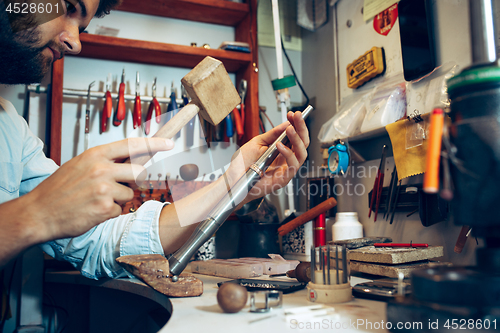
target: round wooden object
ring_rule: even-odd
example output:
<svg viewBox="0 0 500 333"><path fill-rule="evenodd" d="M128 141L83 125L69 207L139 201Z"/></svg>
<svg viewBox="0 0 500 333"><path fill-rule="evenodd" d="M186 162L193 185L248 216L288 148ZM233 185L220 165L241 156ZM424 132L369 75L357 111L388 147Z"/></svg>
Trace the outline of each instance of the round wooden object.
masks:
<svg viewBox="0 0 500 333"><path fill-rule="evenodd" d="M217 293L217 300L220 307L227 313L234 313L238 312L246 305L247 301L248 293L246 288L238 284L229 282L221 285Z"/></svg>
<svg viewBox="0 0 500 333"><path fill-rule="evenodd" d="M197 165L195 164L186 164L182 166L181 166L179 170L180 175L183 180L186 181L191 181L197 178L199 173L199 169Z"/></svg>
<svg viewBox="0 0 500 333"><path fill-rule="evenodd" d="M308 293L307 298L310 302L325 303L342 303L347 302L352 300L352 288L349 283L341 284L335 284L329 285L317 284L309 282L307 286Z"/></svg>

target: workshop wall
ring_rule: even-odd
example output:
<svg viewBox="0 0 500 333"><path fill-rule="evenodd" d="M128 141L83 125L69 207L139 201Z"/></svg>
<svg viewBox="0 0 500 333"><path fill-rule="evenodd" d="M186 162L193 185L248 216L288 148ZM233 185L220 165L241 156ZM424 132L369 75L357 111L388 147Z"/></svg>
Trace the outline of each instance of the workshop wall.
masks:
<svg viewBox="0 0 500 333"><path fill-rule="evenodd" d="M402 74L402 68L398 21L387 36L380 35L373 30L373 19L365 23L362 15L363 0L339 0L332 12L333 21L313 33L303 33L303 68L306 90L314 92L316 109L311 121L312 142L309 150L311 160L316 166L321 164L320 144L316 137L322 124L333 116L337 109L334 95L339 94L338 102L355 91L347 87L346 76L346 66L374 46L384 47L386 53L387 69L384 76ZM336 181L338 192L338 212L357 211L366 236L390 236L396 241L411 242L423 242L446 247L443 260L463 265L474 264L476 243L473 238L468 241L461 255L452 252L461 227L453 225L452 221L442 222L427 228L422 226L417 213L409 217L404 213L396 213L394 224L378 221L374 224L373 217L368 219L368 192L372 190L380 159L355 164L358 170L364 169L366 173L351 173L344 177L337 177ZM454 62L462 68L469 65L471 60L468 11L468 0L441 0L433 2L438 65ZM387 160L384 185L388 187L394 162L392 157ZM384 78L376 78L357 90L367 90L381 82ZM338 51L338 70L336 70L335 57L319 55L324 52L332 52L336 46ZM422 177L413 177L407 180L410 183L422 183ZM331 44L324 37L329 33L322 30L331 28ZM374 146L378 156L383 147ZM335 78L335 83L332 87L330 77Z"/></svg>

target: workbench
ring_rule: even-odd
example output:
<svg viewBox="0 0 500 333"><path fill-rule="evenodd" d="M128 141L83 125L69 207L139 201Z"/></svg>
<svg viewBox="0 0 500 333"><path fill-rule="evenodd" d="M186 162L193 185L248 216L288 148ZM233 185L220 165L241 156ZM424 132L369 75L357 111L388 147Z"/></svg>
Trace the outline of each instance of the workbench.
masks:
<svg viewBox="0 0 500 333"><path fill-rule="evenodd" d="M240 333L300 331L308 332L341 330L343 332L389 332L384 328L386 321L386 303L356 298L347 303L329 305L331 308L328 315L316 317L308 316L285 316L285 312L295 308L316 305L306 299L307 289L300 290L292 293L283 295L283 306L277 309L273 309L266 313L255 313L249 312L249 302L240 312L232 314L224 313L217 303L216 296L218 288L216 283L230 279L194 274L198 278L203 281L204 292L200 297L180 298L169 298L153 290L138 279L132 278L91 280L82 276L77 272L47 272L45 281L54 287L61 288L62 284L73 284L90 286L99 293L106 292L103 288L119 290L126 293L123 297L119 297L107 295L99 298L97 302L102 305L105 309L95 309L95 303L91 306L91 310L100 314L106 313L108 318L113 317L112 310L118 308L119 304L115 306L103 305L103 300L115 299L117 303L122 303L125 298L133 299L139 295L155 302L171 314L170 318L159 331L163 333L168 332L231 332ZM104 328L105 323L93 324L91 319L87 332L100 331ZM368 281L353 276L350 284ZM129 316L121 310L117 310L122 318ZM274 279L290 279L284 277ZM293 323L290 319L297 319Z"/></svg>

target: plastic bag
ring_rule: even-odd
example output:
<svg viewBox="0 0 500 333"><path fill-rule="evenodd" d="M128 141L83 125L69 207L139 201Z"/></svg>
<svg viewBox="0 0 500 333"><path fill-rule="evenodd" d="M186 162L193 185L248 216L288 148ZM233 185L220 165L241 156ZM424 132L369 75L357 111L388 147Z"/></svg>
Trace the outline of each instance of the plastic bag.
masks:
<svg viewBox="0 0 500 333"><path fill-rule="evenodd" d="M328 121L322 126L318 136L319 141L323 143L332 143L336 140L343 139L358 133L361 124L366 114L367 104L373 94L373 89L372 91L360 93L355 93L347 97L343 100L337 113Z"/></svg>
<svg viewBox="0 0 500 333"><path fill-rule="evenodd" d="M402 118L406 113L406 84L402 76L396 76L387 79L387 80L375 88L374 96L371 100L369 109L361 127L361 132L364 133L376 129L381 128Z"/></svg>

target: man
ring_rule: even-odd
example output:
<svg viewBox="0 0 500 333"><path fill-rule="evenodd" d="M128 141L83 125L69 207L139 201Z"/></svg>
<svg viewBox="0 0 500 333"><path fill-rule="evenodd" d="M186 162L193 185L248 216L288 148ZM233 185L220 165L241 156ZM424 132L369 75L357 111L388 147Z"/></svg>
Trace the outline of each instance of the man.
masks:
<svg viewBox="0 0 500 333"><path fill-rule="evenodd" d="M122 184L136 182L135 176L145 169L139 165L114 163L115 160L148 152L166 151L173 147L172 140L156 139L129 139L90 149L66 163L59 168L42 154L42 143L29 130L26 124L7 101L0 99L0 203L0 231L0 267L29 247L38 244L50 255L70 262L87 277L96 279L103 276L117 277L125 273L115 262L115 258L122 255L146 253L170 254L183 244L192 232L196 223L202 221L213 206L220 200L227 190L285 129L292 144L292 149L279 145L278 149L281 154L265 177L259 181L246 198L246 202L262 196L288 183L307 156L306 149L309 143L308 132L300 112L288 114L289 123L282 124L267 133L254 138L241 148L222 178L170 206L154 201L145 202L136 213L120 216L122 204L132 199L134 191ZM9 19L0 13L0 83L25 84L39 81L48 72L53 61L67 54L78 54L82 48L78 37L95 15L101 16L117 3L112 0L65 0L64 15L39 25L28 17Z"/></svg>

